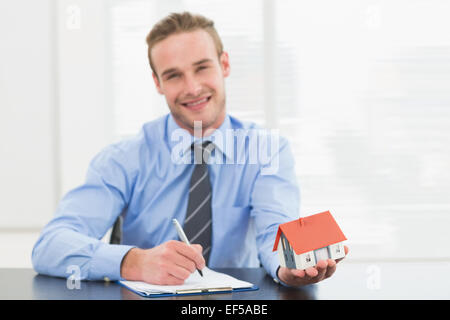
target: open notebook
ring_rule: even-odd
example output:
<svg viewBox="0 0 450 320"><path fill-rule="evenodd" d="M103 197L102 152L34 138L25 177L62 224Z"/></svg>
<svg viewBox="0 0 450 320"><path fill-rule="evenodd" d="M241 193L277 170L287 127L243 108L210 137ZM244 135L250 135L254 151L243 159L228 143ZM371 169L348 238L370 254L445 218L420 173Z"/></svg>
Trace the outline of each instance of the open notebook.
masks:
<svg viewBox="0 0 450 320"><path fill-rule="evenodd" d="M201 277L197 271L190 275L182 285L155 285L137 281L119 281L120 284L142 296L151 297L174 295L200 294L223 293L221 292L242 291L257 290L258 287L249 282L240 280L226 274L214 271L206 267L202 269L203 277Z"/></svg>

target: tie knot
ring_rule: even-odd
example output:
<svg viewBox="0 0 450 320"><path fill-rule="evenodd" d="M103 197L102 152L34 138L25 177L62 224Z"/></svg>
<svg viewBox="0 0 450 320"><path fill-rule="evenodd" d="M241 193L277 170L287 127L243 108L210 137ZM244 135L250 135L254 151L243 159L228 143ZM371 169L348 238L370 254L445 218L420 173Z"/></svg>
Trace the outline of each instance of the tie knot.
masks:
<svg viewBox="0 0 450 320"><path fill-rule="evenodd" d="M211 154L211 153L215 146L214 145L211 141L206 141L201 144L195 143L192 144L191 149L193 149L194 153L194 163L197 164L203 164L207 163Z"/></svg>

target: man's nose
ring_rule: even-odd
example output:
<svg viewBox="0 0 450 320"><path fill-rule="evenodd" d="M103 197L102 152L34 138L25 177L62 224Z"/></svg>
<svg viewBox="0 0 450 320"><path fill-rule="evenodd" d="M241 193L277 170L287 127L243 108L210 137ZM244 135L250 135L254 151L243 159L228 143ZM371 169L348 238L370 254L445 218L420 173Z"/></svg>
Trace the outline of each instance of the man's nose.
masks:
<svg viewBox="0 0 450 320"><path fill-rule="evenodd" d="M202 88L200 82L193 76L186 76L185 79L185 90L184 94L187 96L191 96L196 97L199 95L200 95Z"/></svg>

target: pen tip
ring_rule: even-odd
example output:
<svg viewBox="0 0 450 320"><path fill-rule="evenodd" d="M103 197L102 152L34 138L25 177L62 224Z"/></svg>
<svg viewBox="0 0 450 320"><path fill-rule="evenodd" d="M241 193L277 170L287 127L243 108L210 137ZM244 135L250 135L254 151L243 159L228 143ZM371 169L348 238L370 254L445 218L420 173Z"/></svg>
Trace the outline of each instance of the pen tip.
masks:
<svg viewBox="0 0 450 320"><path fill-rule="evenodd" d="M201 270L197 269L200 275L203 277L203 274Z"/></svg>

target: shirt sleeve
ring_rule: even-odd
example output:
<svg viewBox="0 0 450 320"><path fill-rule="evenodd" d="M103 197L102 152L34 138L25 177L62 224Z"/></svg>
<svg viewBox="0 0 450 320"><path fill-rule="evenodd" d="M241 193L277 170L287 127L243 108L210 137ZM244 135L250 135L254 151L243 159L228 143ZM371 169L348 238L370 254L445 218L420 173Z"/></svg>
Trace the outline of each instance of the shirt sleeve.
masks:
<svg viewBox="0 0 450 320"><path fill-rule="evenodd" d="M300 195L299 188L296 177L294 158L291 149L287 140L279 136L277 141L278 147L274 149L279 151L274 152L269 161L264 165L262 165L256 178L251 195L251 204L252 208L251 215L255 222L256 238L259 259L266 271L276 280L280 281L276 275L279 265L279 260L277 252L273 252L273 247L279 224L294 220L299 217ZM272 148L276 145L272 143Z"/></svg>
<svg viewBox="0 0 450 320"><path fill-rule="evenodd" d="M106 276L111 280L120 280L120 267L122 258L133 246L119 245L113 245L100 241L126 206L131 194L132 184L132 174L126 170L126 160L122 151L111 146L107 148L94 158L89 167L84 184L68 192L60 202L52 220L44 227L32 251L32 261L34 269L39 273L54 276L67 277L71 275L74 270L78 270L80 280L103 280Z"/></svg>

